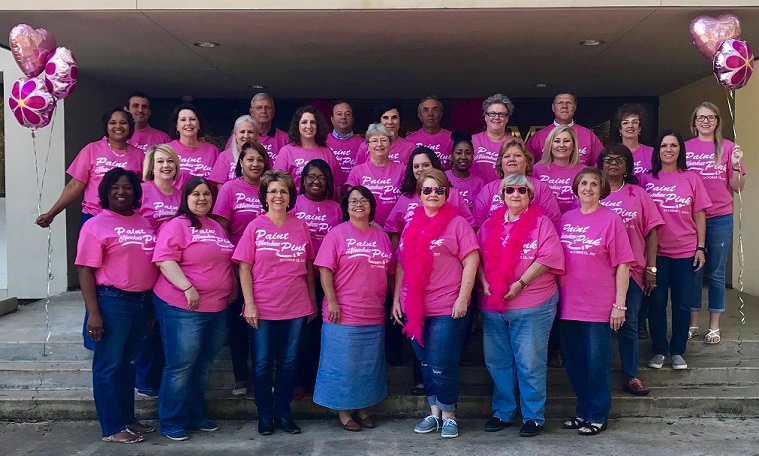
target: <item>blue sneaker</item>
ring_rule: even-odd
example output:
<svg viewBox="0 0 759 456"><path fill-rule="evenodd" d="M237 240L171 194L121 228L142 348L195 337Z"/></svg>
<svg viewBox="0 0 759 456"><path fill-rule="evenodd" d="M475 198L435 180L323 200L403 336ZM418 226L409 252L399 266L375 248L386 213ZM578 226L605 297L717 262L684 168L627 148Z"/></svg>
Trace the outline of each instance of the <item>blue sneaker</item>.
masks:
<svg viewBox="0 0 759 456"><path fill-rule="evenodd" d="M444 438L455 438L459 436L457 422L453 419L444 419L443 422L441 436Z"/></svg>
<svg viewBox="0 0 759 456"><path fill-rule="evenodd" d="M170 434L161 434L163 435L167 438L174 441L184 441L189 439L187 432L183 430L179 430L174 432Z"/></svg>
<svg viewBox="0 0 759 456"><path fill-rule="evenodd" d="M158 397L158 391L156 390L149 390L151 389L145 390L135 389L137 397L141 397L154 399Z"/></svg>
<svg viewBox="0 0 759 456"><path fill-rule="evenodd" d="M218 425L213 421L208 419L205 419L198 424L192 427L193 430L197 430L205 432L214 432L219 429Z"/></svg>
<svg viewBox="0 0 759 456"><path fill-rule="evenodd" d="M423 420L415 426L414 431L415 433L424 434L441 430L441 419L433 415L429 415Z"/></svg>

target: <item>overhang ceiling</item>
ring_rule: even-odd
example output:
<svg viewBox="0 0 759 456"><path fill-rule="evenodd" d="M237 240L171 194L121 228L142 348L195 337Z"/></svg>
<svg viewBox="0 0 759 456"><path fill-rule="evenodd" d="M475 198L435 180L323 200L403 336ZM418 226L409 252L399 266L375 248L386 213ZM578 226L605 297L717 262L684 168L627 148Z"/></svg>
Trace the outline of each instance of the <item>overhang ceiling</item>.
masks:
<svg viewBox="0 0 759 456"><path fill-rule="evenodd" d="M276 98L416 98L432 93L443 98L477 97L500 91L515 97L538 97L550 95L558 87L571 89L581 96L658 96L711 74L711 65L692 45L688 31L689 22L698 15L732 13L743 21L743 39L759 46L759 7L718 11L687 8L521 9L474 10L256 11L36 12L5 11L0 16L3 45L8 45L6 31L21 22L51 30L60 45L70 48L77 57L81 73L125 91L142 90L161 97L246 98L258 91L250 86L261 83ZM579 46L579 40L600 39L606 43L595 47ZM205 40L222 44L210 50L192 46ZM536 83L550 83L548 88L535 88Z"/></svg>

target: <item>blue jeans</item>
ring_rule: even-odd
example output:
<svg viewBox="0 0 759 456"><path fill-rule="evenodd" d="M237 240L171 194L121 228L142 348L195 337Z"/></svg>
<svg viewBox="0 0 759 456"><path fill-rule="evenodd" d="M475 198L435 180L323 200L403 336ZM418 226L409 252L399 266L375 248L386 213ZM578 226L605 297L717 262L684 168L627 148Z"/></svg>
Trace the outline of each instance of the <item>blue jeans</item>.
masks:
<svg viewBox="0 0 759 456"><path fill-rule="evenodd" d="M241 314L243 309L244 297L241 291L240 291L236 300L231 303L228 309L227 321L228 329L228 343L230 351L233 371L235 382L246 382L250 379L248 361L251 352L250 347L250 326Z"/></svg>
<svg viewBox="0 0 759 456"><path fill-rule="evenodd" d="M122 431L136 420L134 412L134 386L135 372L132 361L136 356L140 341L145 333L147 314L146 308L149 302L149 292L126 292L113 287L97 286L98 305L103 321L103 334L100 341L94 343L94 354L92 363L93 391L96 410L101 427L102 435L106 437Z"/></svg>
<svg viewBox="0 0 759 456"><path fill-rule="evenodd" d="M154 326L146 332L144 337L139 345L138 353L134 361L134 365L136 372L135 386L138 391L153 393L157 394L160 388L162 374L165 363L160 333L160 326L157 322Z"/></svg>
<svg viewBox="0 0 759 456"><path fill-rule="evenodd" d="M704 273L708 282L708 299L709 313L721 313L725 312L726 276L726 265L731 246L733 234L733 214L728 215L718 216L706 219L705 253L706 261L705 266L697 274L696 282L700 286L703 282ZM699 311L701 307L701 298L692 303L691 311Z"/></svg>
<svg viewBox="0 0 759 456"><path fill-rule="evenodd" d="M256 407L260 418L290 418L291 414L290 408L296 379L296 362L299 337L302 327L306 321L307 317L282 320L258 320L258 329L250 327L251 349L254 354L254 391ZM272 380L272 370L275 360L277 365L276 379Z"/></svg>
<svg viewBox="0 0 759 456"><path fill-rule="evenodd" d="M584 420L594 423L605 423L608 419L611 406L611 342L612 330L608 322L589 322L570 320L561 320L561 343L563 362L577 399L575 416Z"/></svg>
<svg viewBox="0 0 759 456"><path fill-rule="evenodd" d="M87 330L88 312L85 307L85 313L82 330L83 342L84 347L89 350L95 350L95 341L88 336ZM92 214L82 213L80 220L80 232L84 223L90 219L94 217Z"/></svg>
<svg viewBox="0 0 759 456"><path fill-rule="evenodd" d="M412 340L412 348L421 365L423 382L429 405L436 406L447 413L455 411L459 396L459 361L465 333L470 315L468 310L465 316L456 320L449 316L426 317L422 335L424 348L416 340Z"/></svg>
<svg viewBox="0 0 759 456"><path fill-rule="evenodd" d="M622 365L623 374L626 382L636 377L637 379L639 358L638 319L644 292L631 277L628 290L626 297L626 304L625 321L618 331L618 343L619 353Z"/></svg>
<svg viewBox="0 0 759 456"><path fill-rule="evenodd" d="M217 312L195 312L170 305L153 294L153 300L159 321L166 364L164 368L158 400L158 410L161 433L165 435L175 435L184 433L206 420L205 393L207 386L209 368L223 346L227 331L226 318L227 309Z"/></svg>
<svg viewBox="0 0 759 456"><path fill-rule="evenodd" d="M690 319L690 311L694 306L694 301L700 301L700 287L696 280L696 276L693 265L694 257L678 259L661 256L657 256L657 287L652 291L648 316L653 354L668 355L683 355L686 349ZM667 309L668 295L671 288L672 318L672 325L671 340L667 343Z"/></svg>
<svg viewBox="0 0 759 456"><path fill-rule="evenodd" d="M545 422L546 383L548 339L557 309L559 294L558 290L551 298L536 307L523 309L507 310L502 314L485 310L481 311L483 320L483 347L485 362L494 383L492 403L493 415L504 421L512 421L516 411L516 382L518 382L521 412L523 421L532 420L541 425Z"/></svg>

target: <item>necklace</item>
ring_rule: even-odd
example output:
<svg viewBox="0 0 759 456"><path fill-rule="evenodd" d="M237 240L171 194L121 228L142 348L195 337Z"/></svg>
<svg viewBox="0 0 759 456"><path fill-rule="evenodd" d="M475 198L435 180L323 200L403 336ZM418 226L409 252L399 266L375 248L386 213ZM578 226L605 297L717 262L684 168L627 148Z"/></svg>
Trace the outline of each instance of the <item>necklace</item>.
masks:
<svg viewBox="0 0 759 456"><path fill-rule="evenodd" d="M109 140L108 139L107 143L109 147L112 151L117 157L122 157L126 155L126 151L128 147L128 144L126 148L122 149L114 149ZM118 150L122 150L123 152L120 154L116 151Z"/></svg>

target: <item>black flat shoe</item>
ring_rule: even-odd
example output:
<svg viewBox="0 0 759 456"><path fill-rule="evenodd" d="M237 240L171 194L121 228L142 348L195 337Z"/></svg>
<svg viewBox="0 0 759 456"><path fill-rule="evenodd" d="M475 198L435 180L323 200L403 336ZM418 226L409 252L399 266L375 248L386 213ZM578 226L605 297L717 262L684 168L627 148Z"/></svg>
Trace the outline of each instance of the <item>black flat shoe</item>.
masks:
<svg viewBox="0 0 759 456"><path fill-rule="evenodd" d="M274 420L271 418L259 418L258 425L258 430L259 434L264 435L272 435L275 430Z"/></svg>
<svg viewBox="0 0 759 456"><path fill-rule="evenodd" d="M287 433L292 434L297 434L301 433L301 429L297 426L291 418L276 418L275 421L276 426L282 429Z"/></svg>
<svg viewBox="0 0 759 456"><path fill-rule="evenodd" d="M519 434L523 437L531 437L536 436L540 433L544 426L538 424L532 420L527 420L523 425L520 430Z"/></svg>
<svg viewBox="0 0 759 456"><path fill-rule="evenodd" d="M507 427L512 425L513 423L509 421L504 421L499 418L493 415L484 425L484 430L487 432L496 432L501 430Z"/></svg>

